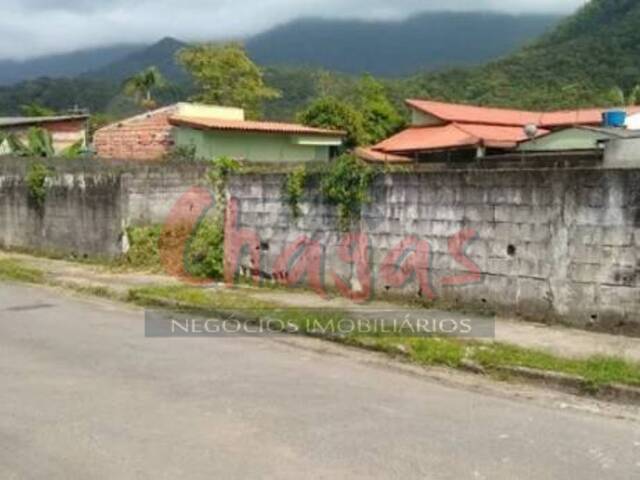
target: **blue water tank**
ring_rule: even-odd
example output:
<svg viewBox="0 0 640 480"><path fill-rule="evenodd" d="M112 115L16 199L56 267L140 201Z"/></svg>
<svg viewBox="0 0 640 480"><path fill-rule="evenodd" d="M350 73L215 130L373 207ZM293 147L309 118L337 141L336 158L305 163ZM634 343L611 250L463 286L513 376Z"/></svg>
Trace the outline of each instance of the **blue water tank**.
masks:
<svg viewBox="0 0 640 480"><path fill-rule="evenodd" d="M611 110L603 113L603 127L615 127L619 128L625 126L627 115L624 110Z"/></svg>

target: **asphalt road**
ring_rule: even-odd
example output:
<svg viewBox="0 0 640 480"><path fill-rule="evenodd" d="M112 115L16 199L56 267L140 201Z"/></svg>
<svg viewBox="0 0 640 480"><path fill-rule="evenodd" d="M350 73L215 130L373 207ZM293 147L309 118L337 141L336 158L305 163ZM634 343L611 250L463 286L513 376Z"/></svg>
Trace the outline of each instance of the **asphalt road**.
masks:
<svg viewBox="0 0 640 480"><path fill-rule="evenodd" d="M0 284L0 479L30 479L378 479L623 479L640 478L640 427L636 422L537 404L447 386L337 354L299 348L274 338L179 339L145 339L142 312L121 305L69 297L51 290Z"/></svg>

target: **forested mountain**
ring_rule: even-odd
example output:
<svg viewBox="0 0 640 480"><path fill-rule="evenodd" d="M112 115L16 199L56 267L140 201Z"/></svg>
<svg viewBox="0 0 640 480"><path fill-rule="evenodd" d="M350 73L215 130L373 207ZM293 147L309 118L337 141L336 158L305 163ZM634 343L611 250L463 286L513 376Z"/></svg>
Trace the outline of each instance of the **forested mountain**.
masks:
<svg viewBox="0 0 640 480"><path fill-rule="evenodd" d="M254 59L262 65L314 66L341 72L398 75L445 66L479 64L513 50L525 42L535 38L558 21L558 17L546 15L511 16L497 13L436 13L421 14L399 22L374 22L310 19L295 21L275 28L246 40L247 49ZM81 74L106 80L121 80L151 65L156 65L171 80L184 80L183 72L175 63L175 53L186 44L169 36L151 46L127 45L90 49L64 54L48 56L19 62L7 60L0 61L0 86L41 77L73 77Z"/></svg>
<svg viewBox="0 0 640 480"><path fill-rule="evenodd" d="M41 77L74 77L90 70L94 70L121 59L132 53L140 50L141 45L121 45L115 46L82 50L64 54L45 56L24 61L0 60L0 85L10 85L21 81L35 79Z"/></svg>
<svg viewBox="0 0 640 480"><path fill-rule="evenodd" d="M478 65L506 54L541 35L559 21L559 17L548 15L523 15L517 16L495 13L471 12L434 12L414 16L402 21L371 22L352 20L302 19L280 26L249 39L246 43L247 49L256 62L265 65L308 66L355 74L368 73L384 76L397 76L445 67Z"/></svg>
<svg viewBox="0 0 640 480"><path fill-rule="evenodd" d="M120 82L129 77L151 66L157 67L167 79L173 82L181 82L187 80L187 76L183 69L176 63L176 53L188 44L170 37L167 37L152 45L134 52L125 57L105 65L98 69L85 71L84 77L115 81Z"/></svg>
<svg viewBox="0 0 640 480"><path fill-rule="evenodd" d="M399 106L404 98L417 97L516 107L552 109L616 104L610 94L612 87L620 86L626 92L640 82L640 0L593 0L573 16L561 22L556 28L512 54L478 67L421 73L398 79L388 78L384 81L392 98ZM189 88L182 71L175 63L175 52L184 45L177 40L166 39L161 42L75 80L41 80L23 83L11 88L0 88L0 114L16 113L20 105L36 102L52 108L68 108L74 104L91 107L93 111L108 111L117 115L125 111L123 97L117 96L124 78L150 65L157 65L169 79L174 81L174 87L159 93L159 101L167 102L188 98ZM354 94L357 76L333 72L321 68L273 66L263 64L268 85L282 91L282 97L266 105L265 113L271 119L290 119L314 98L324 94L347 99ZM408 45L407 50L421 50L421 45ZM357 56L351 52L346 55L355 62ZM466 33L458 32L457 37L465 37ZM372 56L380 52L374 46Z"/></svg>
<svg viewBox="0 0 640 480"><path fill-rule="evenodd" d="M640 82L640 0L592 0L573 16L565 20L555 29L537 41L505 59L492 62L480 68L414 76L403 81L399 91L406 96L422 96L487 104L535 108L556 108L595 105L609 105L615 102L609 93L613 87L620 87L627 93Z"/></svg>

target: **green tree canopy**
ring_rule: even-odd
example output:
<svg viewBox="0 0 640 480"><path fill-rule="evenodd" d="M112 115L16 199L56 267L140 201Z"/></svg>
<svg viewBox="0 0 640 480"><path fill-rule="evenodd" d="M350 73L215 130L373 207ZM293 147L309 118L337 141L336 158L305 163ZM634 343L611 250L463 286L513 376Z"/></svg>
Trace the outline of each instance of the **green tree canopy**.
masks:
<svg viewBox="0 0 640 480"><path fill-rule="evenodd" d="M267 86L264 82L262 70L249 58L243 46L236 43L223 44L225 45L209 44L197 45L183 49L178 54L178 60L192 76L198 91L193 100L209 104L244 108L249 116L256 117L261 114L263 102L267 100L278 98L279 92Z"/></svg>
<svg viewBox="0 0 640 480"><path fill-rule="evenodd" d="M28 117L44 117L57 115L55 111L33 101L32 103L21 105L21 110L23 114Z"/></svg>
<svg viewBox="0 0 640 480"><path fill-rule="evenodd" d="M389 99L384 85L380 82L370 75L364 75L358 84L356 105L363 117L363 125L365 133L364 140L366 144L375 144L395 133L404 125L404 120Z"/></svg>
<svg viewBox="0 0 640 480"><path fill-rule="evenodd" d="M640 104L640 85L636 85L630 90L628 94L625 94L624 90L618 86L611 88L605 97L611 106L634 106Z"/></svg>
<svg viewBox="0 0 640 480"><path fill-rule="evenodd" d="M167 83L163 76L157 67L152 66L127 79L124 83L123 87L124 93L135 98L136 101L146 108L151 109L155 107L156 103L152 97L153 90L165 87Z"/></svg>
<svg viewBox="0 0 640 480"><path fill-rule="evenodd" d="M332 97L323 97L313 102L306 110L299 114L298 118L303 124L314 127L343 130L347 132L347 136L345 145L348 149L365 143L367 138L364 128L364 120L362 114L349 104Z"/></svg>

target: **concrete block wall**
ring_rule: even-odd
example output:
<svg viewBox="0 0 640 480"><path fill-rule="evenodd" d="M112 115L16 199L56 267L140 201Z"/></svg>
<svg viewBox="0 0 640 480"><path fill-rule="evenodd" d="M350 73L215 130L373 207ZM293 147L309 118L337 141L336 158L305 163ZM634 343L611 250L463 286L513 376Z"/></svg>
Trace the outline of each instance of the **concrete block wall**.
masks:
<svg viewBox="0 0 640 480"><path fill-rule="evenodd" d="M53 176L47 179L47 196L44 206L38 206L29 195L29 189L22 175L3 175L0 180L0 246L7 248L17 248L49 252L73 254L79 256L89 255L96 256L116 256L121 250L123 216L123 199L121 195L121 180L119 176L106 174L100 175L94 174L86 175L78 173Z"/></svg>
<svg viewBox="0 0 640 480"><path fill-rule="evenodd" d="M85 256L115 257L121 254L127 243L123 236L127 227L162 224L177 201L193 186L206 185L206 165L186 165L118 167L64 172L64 165L46 179L47 191L46 200L40 209L30 197L24 168L5 168L0 175L0 247L16 248Z"/></svg>
<svg viewBox="0 0 640 480"><path fill-rule="evenodd" d="M374 294L425 295L415 278L400 287L389 285L380 268L390 251L410 235L429 243L428 287L439 299L464 304L484 304L540 319L553 319L605 330L640 333L640 169L582 169L514 170L453 170L414 174L390 174L377 180L371 192L372 201L363 210L362 219L354 229L368 235L370 263ZM118 256L122 251L126 226L162 224L180 197L194 186L207 186L205 165L162 165L74 170L61 167L47 179L48 192L43 209L33 204L24 179L24 166L14 171L4 163L0 173L0 246L89 255ZM315 188L310 188L301 205L302 217L294 219L282 194L284 175L241 175L230 179L229 195L239 201L239 227L255 229L261 239L261 272L271 276L280 253L304 234L325 247L324 280L330 287L334 273L351 282L355 291L361 286L355 267L340 259L337 247L344 235L338 228L336 208L325 203ZM461 243L458 259L451 244L458 233L471 231L475 234ZM476 266L481 276L452 286L451 276L467 276Z"/></svg>
<svg viewBox="0 0 640 480"><path fill-rule="evenodd" d="M534 318L566 321L576 325L611 331L640 332L640 170L571 169L567 170L497 170L451 171L416 174L392 174L378 180L372 191L372 202L364 208L361 221L355 228L369 235L374 294L387 293L415 296L421 293L415 279L400 288L389 287L380 273L380 267L390 250L411 234L426 240L430 248L429 276L432 288L438 298L462 304L486 304ZM283 249L302 235L318 240L326 249L325 282L331 286L333 270L356 281L354 269L339 259L336 250L342 234L338 229L335 208L325 205L317 192L310 191L301 206L303 216L295 220L282 196L283 177L276 175L237 176L230 184L230 195L239 200L239 226L256 229L262 242L262 271L268 275ZM470 229L474 231L475 237L464 245L464 255L480 269L481 279L460 285L450 285L450 277L468 274L470 269L453 256L449 240L458 233Z"/></svg>

